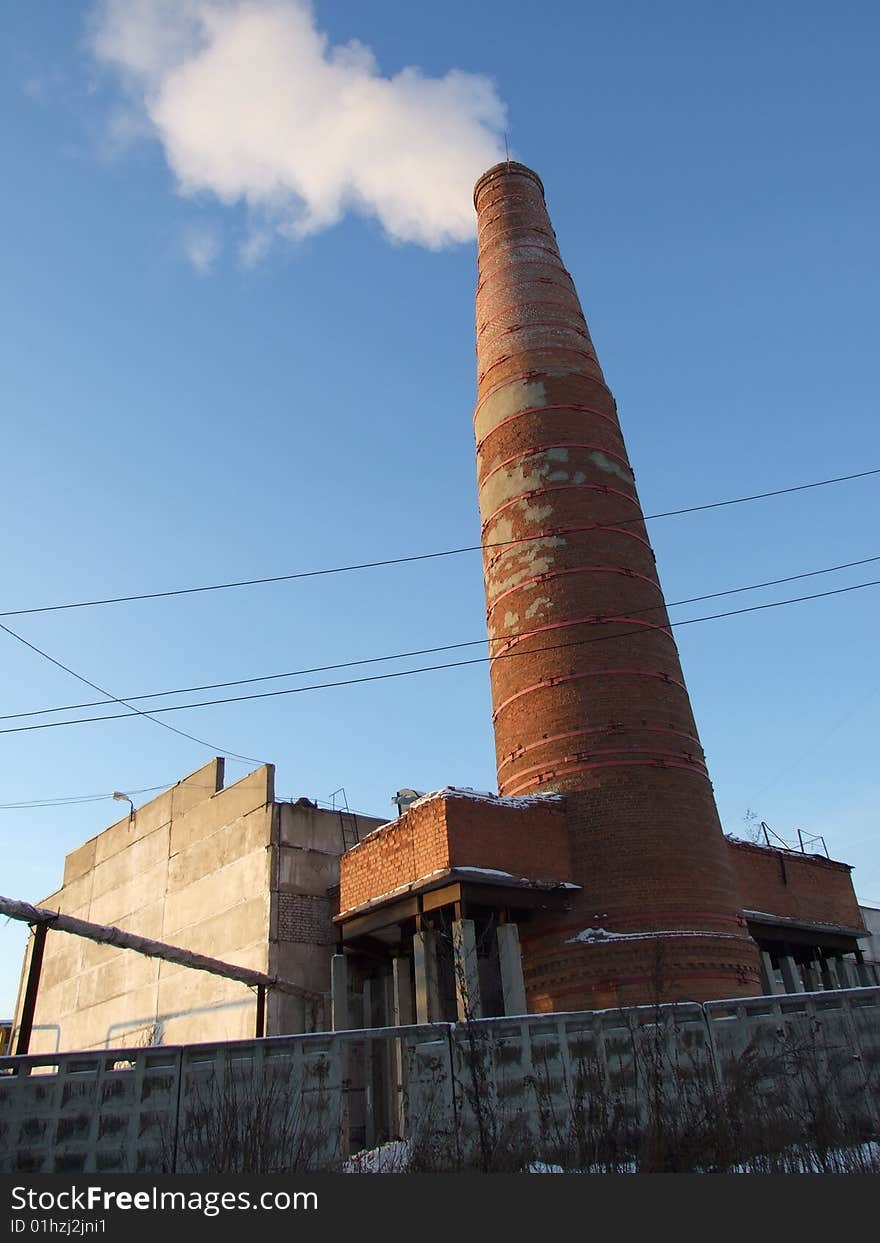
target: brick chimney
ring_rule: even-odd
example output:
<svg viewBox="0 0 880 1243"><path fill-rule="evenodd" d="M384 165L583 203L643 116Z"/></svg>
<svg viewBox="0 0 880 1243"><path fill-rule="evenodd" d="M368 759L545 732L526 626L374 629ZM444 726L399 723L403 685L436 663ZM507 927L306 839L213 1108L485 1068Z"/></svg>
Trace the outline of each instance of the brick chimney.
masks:
<svg viewBox="0 0 880 1243"><path fill-rule="evenodd" d="M712 791L611 391L605 382L571 277L562 264L538 175L519 163L505 162L487 171L475 185L479 256L477 307L478 399L474 418L499 792L510 797L554 790L565 794L574 880L585 888L569 913L546 915L524 930L524 962L530 1009L561 1010L631 1003L759 994L758 953L742 918Z"/></svg>

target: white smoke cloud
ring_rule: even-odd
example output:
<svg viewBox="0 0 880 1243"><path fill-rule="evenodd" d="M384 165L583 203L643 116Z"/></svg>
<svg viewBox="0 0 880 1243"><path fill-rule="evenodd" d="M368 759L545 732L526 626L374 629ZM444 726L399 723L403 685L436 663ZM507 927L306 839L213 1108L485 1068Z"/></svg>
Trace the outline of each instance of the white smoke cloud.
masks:
<svg viewBox="0 0 880 1243"><path fill-rule="evenodd" d="M210 272L220 252L221 247L219 235L215 230L202 226L193 226L184 233L182 240L183 250L186 257L198 273L205 275Z"/></svg>
<svg viewBox="0 0 880 1243"><path fill-rule="evenodd" d="M117 71L160 142L183 195L209 192L226 204L246 203L255 222L253 237L242 249L251 262L265 249L267 236L303 237L334 225L350 210L377 218L390 239L438 248L473 237L472 183L488 166L502 158L505 108L489 78L452 69L443 78L430 78L412 66L391 77L383 77L371 50L357 41L334 47L318 28L310 0L101 0L92 22L91 46L96 59Z"/></svg>

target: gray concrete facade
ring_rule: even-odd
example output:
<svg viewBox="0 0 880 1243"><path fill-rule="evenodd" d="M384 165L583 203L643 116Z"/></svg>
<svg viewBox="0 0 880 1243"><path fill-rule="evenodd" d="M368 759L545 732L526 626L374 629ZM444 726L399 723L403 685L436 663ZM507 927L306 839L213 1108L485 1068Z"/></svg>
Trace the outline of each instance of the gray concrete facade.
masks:
<svg viewBox="0 0 880 1243"><path fill-rule="evenodd" d="M289 803L274 800L274 766L266 765L224 788L222 759L214 760L94 837L66 857L63 886L39 905L96 923L114 925L130 932L298 984L307 996L297 997L271 989L267 1001L265 1034L326 1029L329 1025L330 960L336 935L332 924L339 859L345 847L339 813L304 799ZM50 929L47 937L30 1051L34 1053L247 1038L255 1034L257 1000L254 990L235 982ZM359 817L363 834L382 823L378 818ZM26 977L30 955L29 945L22 976Z"/></svg>

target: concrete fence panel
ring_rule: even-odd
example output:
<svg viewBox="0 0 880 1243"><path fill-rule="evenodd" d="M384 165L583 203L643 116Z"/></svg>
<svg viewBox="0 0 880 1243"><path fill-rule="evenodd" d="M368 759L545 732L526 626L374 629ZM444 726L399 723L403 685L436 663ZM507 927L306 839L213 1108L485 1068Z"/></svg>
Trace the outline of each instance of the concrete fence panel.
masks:
<svg viewBox="0 0 880 1243"><path fill-rule="evenodd" d="M588 1012L563 1013L298 1035L227 1043L0 1058L0 1172L272 1172L338 1169L351 1153L393 1138L409 1139L414 1168L498 1168L499 1153L512 1168L522 1168L530 1152L581 1169L670 1168L729 1168L736 1152L789 1154L807 1137L820 1162L840 1144L878 1137L880 1083L880 987L851 990Z"/></svg>
<svg viewBox="0 0 880 1243"><path fill-rule="evenodd" d="M163 1147L176 1128L181 1055L178 1049L135 1048L107 1052L0 1058L0 1173L133 1172L162 1169Z"/></svg>

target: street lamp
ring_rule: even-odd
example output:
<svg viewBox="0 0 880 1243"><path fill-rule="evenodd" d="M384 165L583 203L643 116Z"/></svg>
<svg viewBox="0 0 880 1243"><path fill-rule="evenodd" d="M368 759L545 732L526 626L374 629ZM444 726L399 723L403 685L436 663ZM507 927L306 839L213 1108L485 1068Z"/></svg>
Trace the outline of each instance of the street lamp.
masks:
<svg viewBox="0 0 880 1243"><path fill-rule="evenodd" d="M120 801L127 801L130 806L129 820L134 820L135 810L133 802L129 796L123 792L117 791L112 791L112 799Z"/></svg>

